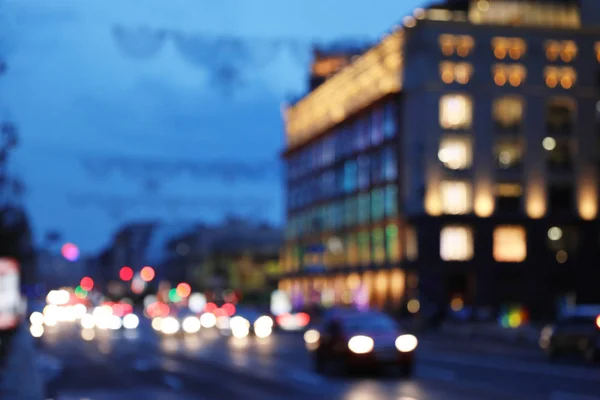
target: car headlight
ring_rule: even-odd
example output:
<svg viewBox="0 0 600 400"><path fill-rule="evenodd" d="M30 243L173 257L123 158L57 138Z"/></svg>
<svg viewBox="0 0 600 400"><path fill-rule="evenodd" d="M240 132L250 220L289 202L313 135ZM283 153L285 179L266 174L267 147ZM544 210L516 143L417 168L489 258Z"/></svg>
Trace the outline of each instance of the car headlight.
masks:
<svg viewBox="0 0 600 400"><path fill-rule="evenodd" d="M348 346L349 350L356 354L364 354L368 353L373 350L374 343L373 339L367 336L359 335L360 336L355 336L351 338L348 342Z"/></svg>
<svg viewBox="0 0 600 400"><path fill-rule="evenodd" d="M139 325L139 318L134 314L129 314L124 317L123 318L123 322L122 324L125 329L136 329Z"/></svg>
<svg viewBox="0 0 600 400"><path fill-rule="evenodd" d="M271 317L264 315L260 317L254 322L254 328L259 327L272 328L274 324L274 323Z"/></svg>
<svg viewBox="0 0 600 400"><path fill-rule="evenodd" d="M162 320L161 326L161 330L163 334L167 334L168 335L177 333L180 329L180 325L179 321L175 318L171 317L167 317Z"/></svg>
<svg viewBox="0 0 600 400"><path fill-rule="evenodd" d="M197 317L193 316L188 316L183 320L182 325L182 329L187 333L195 333L201 330L201 325L200 321Z"/></svg>
<svg viewBox="0 0 600 400"><path fill-rule="evenodd" d="M317 343L320 339L320 334L317 330L311 329L304 333L304 339L305 343L309 344L313 344Z"/></svg>
<svg viewBox="0 0 600 400"><path fill-rule="evenodd" d="M417 338L414 335L406 334L398 337L395 342L396 348L401 352L410 352L416 349L418 342Z"/></svg>

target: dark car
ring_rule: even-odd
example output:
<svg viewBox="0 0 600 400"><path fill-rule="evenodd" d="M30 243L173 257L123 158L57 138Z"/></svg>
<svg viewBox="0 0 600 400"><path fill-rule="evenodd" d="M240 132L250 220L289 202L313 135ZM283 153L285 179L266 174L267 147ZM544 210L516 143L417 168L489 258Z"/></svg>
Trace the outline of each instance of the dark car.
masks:
<svg viewBox="0 0 600 400"><path fill-rule="evenodd" d="M590 361L597 361L600 356L600 316L596 313L590 313L578 312L558 319L555 324L547 326L542 330L539 343L550 359L554 359L562 355L575 354L582 354Z"/></svg>
<svg viewBox="0 0 600 400"><path fill-rule="evenodd" d="M407 376L412 374L414 363L414 356L418 341L416 337L403 331L395 321L385 314L378 312L365 312L350 311L346 312L337 312L325 315L319 327L306 331L304 337L308 347L313 353L316 371L325 372L331 366L335 365L347 370L365 367L392 366L398 367L403 374Z"/></svg>

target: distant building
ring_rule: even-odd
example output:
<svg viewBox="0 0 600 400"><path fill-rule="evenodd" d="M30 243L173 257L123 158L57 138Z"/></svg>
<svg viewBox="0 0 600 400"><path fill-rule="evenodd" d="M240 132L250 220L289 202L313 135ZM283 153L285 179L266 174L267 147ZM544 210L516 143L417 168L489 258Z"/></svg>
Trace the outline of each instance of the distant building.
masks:
<svg viewBox="0 0 600 400"><path fill-rule="evenodd" d="M364 289L372 305L417 311L419 302L443 309L465 305L500 309L514 304L526 307L535 318L551 314L560 298L575 294L578 302L600 302L600 290L598 207L599 174L600 4L599 0L561 1L460 0L444 2L426 9L418 9L379 43L329 77L305 97L286 110L287 222L283 262L288 276L279 283L282 289L301 292L306 299L313 290L333 289L336 302L348 302L359 287Z"/></svg>

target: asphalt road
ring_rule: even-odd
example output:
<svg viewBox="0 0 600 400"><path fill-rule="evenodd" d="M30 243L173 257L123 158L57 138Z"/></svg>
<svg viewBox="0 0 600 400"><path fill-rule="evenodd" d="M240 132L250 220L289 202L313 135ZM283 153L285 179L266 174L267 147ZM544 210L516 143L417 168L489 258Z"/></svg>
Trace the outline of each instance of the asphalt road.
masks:
<svg viewBox="0 0 600 400"><path fill-rule="evenodd" d="M63 326L47 331L43 338L43 354L60 361L62 371L55 383L59 399L120 400L136 398L151 400L175 400L286 399L368 400L483 399L489 400L500 399L600 400L600 367L572 361L550 364L536 351L510 348L505 345L492 346L432 337L421 339L415 376L406 380L391 373L378 376L325 377L313 372L310 358L299 334L277 334L262 340L251 338L243 340L224 337L215 331L204 331L195 336L158 338L146 323L136 331L99 331L92 340L83 340L79 329L74 326Z"/></svg>

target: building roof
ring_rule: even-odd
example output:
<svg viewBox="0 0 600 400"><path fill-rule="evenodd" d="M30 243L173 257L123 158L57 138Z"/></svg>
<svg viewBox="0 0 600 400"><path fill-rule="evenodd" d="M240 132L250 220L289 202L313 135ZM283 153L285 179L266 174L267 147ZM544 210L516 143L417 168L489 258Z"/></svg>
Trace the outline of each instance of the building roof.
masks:
<svg viewBox="0 0 600 400"><path fill-rule="evenodd" d="M146 252L147 263L154 266L158 266L168 258L168 244L174 237L186 234L198 228L198 223L188 223L181 223L161 224L156 226L151 235Z"/></svg>

